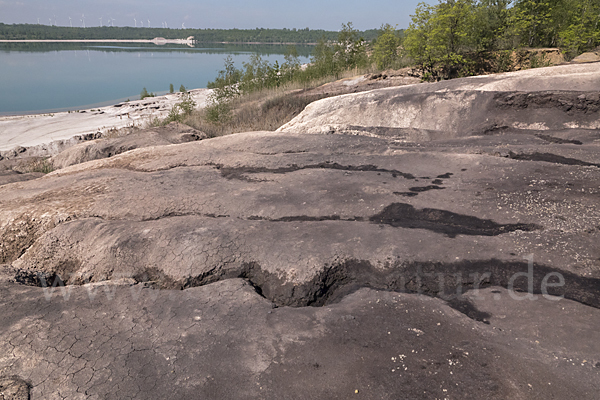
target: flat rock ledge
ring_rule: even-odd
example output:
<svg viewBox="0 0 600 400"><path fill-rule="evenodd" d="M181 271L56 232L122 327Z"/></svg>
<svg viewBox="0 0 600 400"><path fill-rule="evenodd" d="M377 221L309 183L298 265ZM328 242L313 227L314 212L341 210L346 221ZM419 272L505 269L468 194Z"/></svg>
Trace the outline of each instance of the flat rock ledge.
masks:
<svg viewBox="0 0 600 400"><path fill-rule="evenodd" d="M96 141L73 147L51 158L62 167L39 178L0 185L0 398L19 398L22 389L32 399L210 398L303 399L566 398L595 399L600 389L600 73L598 64L579 64L499 75L375 90L317 101L278 132L250 132L206 140L197 132L149 133L153 146L138 145L118 154L105 150L124 143Z"/></svg>

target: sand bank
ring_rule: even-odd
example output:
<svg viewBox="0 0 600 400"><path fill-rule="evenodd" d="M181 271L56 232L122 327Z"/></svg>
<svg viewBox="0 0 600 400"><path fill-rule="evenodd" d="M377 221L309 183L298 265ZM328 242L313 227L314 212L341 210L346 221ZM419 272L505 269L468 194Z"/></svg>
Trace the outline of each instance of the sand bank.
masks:
<svg viewBox="0 0 600 400"><path fill-rule="evenodd" d="M129 126L142 126L156 117L161 118L166 116L174 104L181 100L181 93L174 93L140 100L125 102L109 106L71 112L64 112L17 116L8 116L0 117L0 151L10 150L19 146L28 147L71 138L75 136L107 131L111 129L117 129ZM194 100L199 108L205 106L210 89L195 89L190 91Z"/></svg>

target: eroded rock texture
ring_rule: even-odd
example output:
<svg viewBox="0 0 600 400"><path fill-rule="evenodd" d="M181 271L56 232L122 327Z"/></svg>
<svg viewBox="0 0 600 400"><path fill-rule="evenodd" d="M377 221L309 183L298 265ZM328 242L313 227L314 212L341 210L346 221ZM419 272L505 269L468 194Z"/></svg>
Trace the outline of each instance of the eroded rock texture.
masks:
<svg viewBox="0 0 600 400"><path fill-rule="evenodd" d="M254 132L186 143L143 148L59 169L39 179L0 186L0 281L2 309L0 332L0 376L21 378L31 389L31 398L424 398L594 398L600 389L600 208L599 112L600 69L596 63L380 90L318 101L278 132Z"/></svg>

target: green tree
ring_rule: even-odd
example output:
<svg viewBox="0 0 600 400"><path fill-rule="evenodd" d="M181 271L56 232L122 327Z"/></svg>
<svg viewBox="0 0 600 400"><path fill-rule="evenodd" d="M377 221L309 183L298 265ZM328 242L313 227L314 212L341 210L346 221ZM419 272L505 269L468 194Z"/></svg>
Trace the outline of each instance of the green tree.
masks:
<svg viewBox="0 0 600 400"><path fill-rule="evenodd" d="M511 43L507 43L507 30L509 26L509 21L510 13L508 6L511 0L480 0L474 9L473 30L474 41L477 51L482 52L486 52L495 51L500 49L513 47Z"/></svg>
<svg viewBox="0 0 600 400"><path fill-rule="evenodd" d="M334 53L336 61L339 65L339 69L352 69L358 67L365 67L368 62L366 51L366 41L359 35L359 31L353 28L353 23L349 22L346 24L342 24L342 28L339 33L336 44L334 46Z"/></svg>
<svg viewBox="0 0 600 400"><path fill-rule="evenodd" d="M418 5L409 28L405 33L404 47L409 55L425 73L426 78L435 79L456 77L465 74L464 70L468 69L469 57L466 56L474 50L473 35L472 36L474 19L473 4L471 0L442 0L439 4L432 6L422 3Z"/></svg>
<svg viewBox="0 0 600 400"><path fill-rule="evenodd" d="M174 86L171 82L170 86L169 93L174 93Z"/></svg>
<svg viewBox="0 0 600 400"><path fill-rule="evenodd" d="M180 85L180 87L179 91L182 93L187 93L187 91L184 85L182 85L184 84Z"/></svg>
<svg viewBox="0 0 600 400"><path fill-rule="evenodd" d="M600 44L600 2L596 0L573 0L567 2L569 11L568 19L564 22L563 27L558 34L558 44L569 59L586 51L593 49Z"/></svg>
<svg viewBox="0 0 600 400"><path fill-rule="evenodd" d="M516 33L520 38L520 44L531 47L543 45L549 45L556 44L556 40L552 36L552 14L553 8L558 2L554 0L517 0L513 8L511 24Z"/></svg>
<svg viewBox="0 0 600 400"><path fill-rule="evenodd" d="M373 59L376 64L378 69L383 69L391 67L398 57L398 49L400 45L400 39L395 28L389 24L383 24L380 30L380 33L373 46L373 51L372 55Z"/></svg>

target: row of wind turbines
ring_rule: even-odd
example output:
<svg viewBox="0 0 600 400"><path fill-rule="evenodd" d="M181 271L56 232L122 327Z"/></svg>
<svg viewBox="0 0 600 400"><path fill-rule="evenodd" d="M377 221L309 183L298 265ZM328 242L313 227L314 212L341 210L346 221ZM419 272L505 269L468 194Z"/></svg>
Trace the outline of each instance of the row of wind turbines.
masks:
<svg viewBox="0 0 600 400"><path fill-rule="evenodd" d="M100 23L100 27L106 26L110 26L114 27L114 22L117 20L113 18L108 18L108 21L106 25L103 25L103 18L102 15L99 19ZM83 13L80 19L81 27L86 28L85 20L85 16ZM50 26L57 26L56 19L56 15L54 15L54 25L52 22L52 18L49 18ZM166 21L160 23L163 28L168 28L168 25ZM138 28L138 20L134 17L134 26ZM141 18L139 21L140 27L144 27L144 22ZM72 19L69 15L69 21L70 27L73 27ZM147 27L151 27L151 21L147 18ZM40 23L40 19L38 16L37 20L38 26ZM182 23L181 28L185 29L184 23Z"/></svg>

